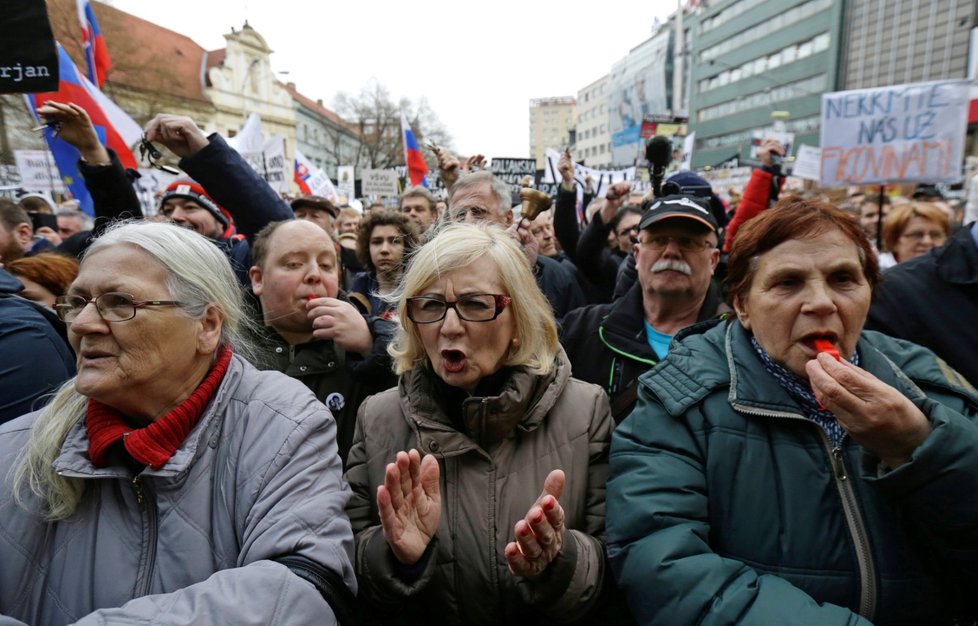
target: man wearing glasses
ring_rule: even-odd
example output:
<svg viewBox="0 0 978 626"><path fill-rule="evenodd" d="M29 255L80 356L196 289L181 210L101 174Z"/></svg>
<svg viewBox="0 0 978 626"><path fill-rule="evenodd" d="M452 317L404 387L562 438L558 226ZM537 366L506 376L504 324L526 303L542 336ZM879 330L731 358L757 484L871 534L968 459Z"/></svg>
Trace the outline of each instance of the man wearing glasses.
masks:
<svg viewBox="0 0 978 626"><path fill-rule="evenodd" d="M602 386L610 397L613 416L618 423L627 416L635 402L638 377L669 353L669 344L676 333L691 324L714 317L725 309L717 287L711 280L720 258L716 220L700 199L682 195L674 195L657 199L645 213L639 224L638 240L634 247L638 279L624 296L609 304L592 305L572 312L564 318L561 341L571 361L575 377Z"/></svg>

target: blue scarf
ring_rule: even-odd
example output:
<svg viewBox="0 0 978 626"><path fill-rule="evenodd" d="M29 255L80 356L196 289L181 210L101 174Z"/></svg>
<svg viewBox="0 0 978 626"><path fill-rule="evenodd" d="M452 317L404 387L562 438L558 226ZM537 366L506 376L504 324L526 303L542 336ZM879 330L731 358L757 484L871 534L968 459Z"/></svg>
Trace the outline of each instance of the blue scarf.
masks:
<svg viewBox="0 0 978 626"><path fill-rule="evenodd" d="M755 338L751 336L751 342L766 371L774 377L780 385L799 406L805 416L823 429L834 448L840 447L846 434L833 413L827 409L819 408L819 404L808 383L789 370L774 362L766 352L758 343ZM855 351L850 362L858 367L858 355Z"/></svg>

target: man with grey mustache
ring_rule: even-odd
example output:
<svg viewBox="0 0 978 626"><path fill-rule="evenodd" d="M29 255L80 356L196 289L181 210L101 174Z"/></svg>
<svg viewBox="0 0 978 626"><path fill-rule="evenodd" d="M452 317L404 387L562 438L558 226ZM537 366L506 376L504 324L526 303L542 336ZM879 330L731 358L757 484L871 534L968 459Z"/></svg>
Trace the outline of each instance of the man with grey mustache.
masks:
<svg viewBox="0 0 978 626"><path fill-rule="evenodd" d="M562 323L561 341L571 361L573 376L602 386L609 395L616 424L629 414L636 400L638 377L667 355L672 337L684 328L729 310L712 278L720 257L717 222L700 198L683 195L671 195L656 200L643 215L634 249L638 279L624 296L608 304L597 304L574 310L566 315ZM629 183L618 183L609 190L606 202L620 202L628 195Z"/></svg>

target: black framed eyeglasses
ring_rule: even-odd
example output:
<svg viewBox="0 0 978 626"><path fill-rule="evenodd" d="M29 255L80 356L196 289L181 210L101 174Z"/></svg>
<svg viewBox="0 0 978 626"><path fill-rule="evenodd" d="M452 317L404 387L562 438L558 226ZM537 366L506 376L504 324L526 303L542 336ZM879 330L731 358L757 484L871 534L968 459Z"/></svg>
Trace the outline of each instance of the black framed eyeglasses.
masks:
<svg viewBox="0 0 978 626"><path fill-rule="evenodd" d="M103 320L110 322L121 322L133 319L136 313L136 309L148 306L179 306L185 304L179 301L161 300L154 300L136 301L131 294L116 292L108 292L90 299L77 295L64 295L56 297L55 309L60 320L71 323L89 303L94 303L99 314Z"/></svg>
<svg viewBox="0 0 978 626"><path fill-rule="evenodd" d="M442 298L427 296L412 297L407 299L407 313L410 320L417 324L425 324L437 322L444 319L449 308L453 309L461 320L472 322L488 322L496 319L511 302L511 297L499 294L470 294L453 301L447 301Z"/></svg>

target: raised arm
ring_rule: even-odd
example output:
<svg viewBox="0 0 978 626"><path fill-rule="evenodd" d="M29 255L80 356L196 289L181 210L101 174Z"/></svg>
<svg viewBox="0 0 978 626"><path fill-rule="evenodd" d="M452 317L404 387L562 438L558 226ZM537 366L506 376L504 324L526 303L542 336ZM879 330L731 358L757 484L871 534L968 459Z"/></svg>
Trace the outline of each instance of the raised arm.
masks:
<svg viewBox="0 0 978 626"><path fill-rule="evenodd" d="M573 164L569 155L565 152L561 157L557 166L562 178L555 201L553 226L555 235L563 250L573 262L577 265L577 248L580 235L580 228L578 224L576 207L577 195L574 177Z"/></svg>
<svg viewBox="0 0 978 626"><path fill-rule="evenodd" d="M241 155L227 145L223 138L216 133L206 136L189 117L166 114L158 114L146 127L147 139L164 145L181 158L180 167L205 188L208 194L232 215L237 232L245 236L249 243L264 226L271 222L293 219L294 215L290 208L268 184L251 168Z"/></svg>
<svg viewBox="0 0 978 626"><path fill-rule="evenodd" d="M79 170L92 197L95 211L95 225L92 232L97 237L111 220L142 217L142 210L131 179L115 154L101 143L87 112L77 104L49 101L38 109L38 114L47 119L56 120L60 125L59 137L77 149L80 155Z"/></svg>

